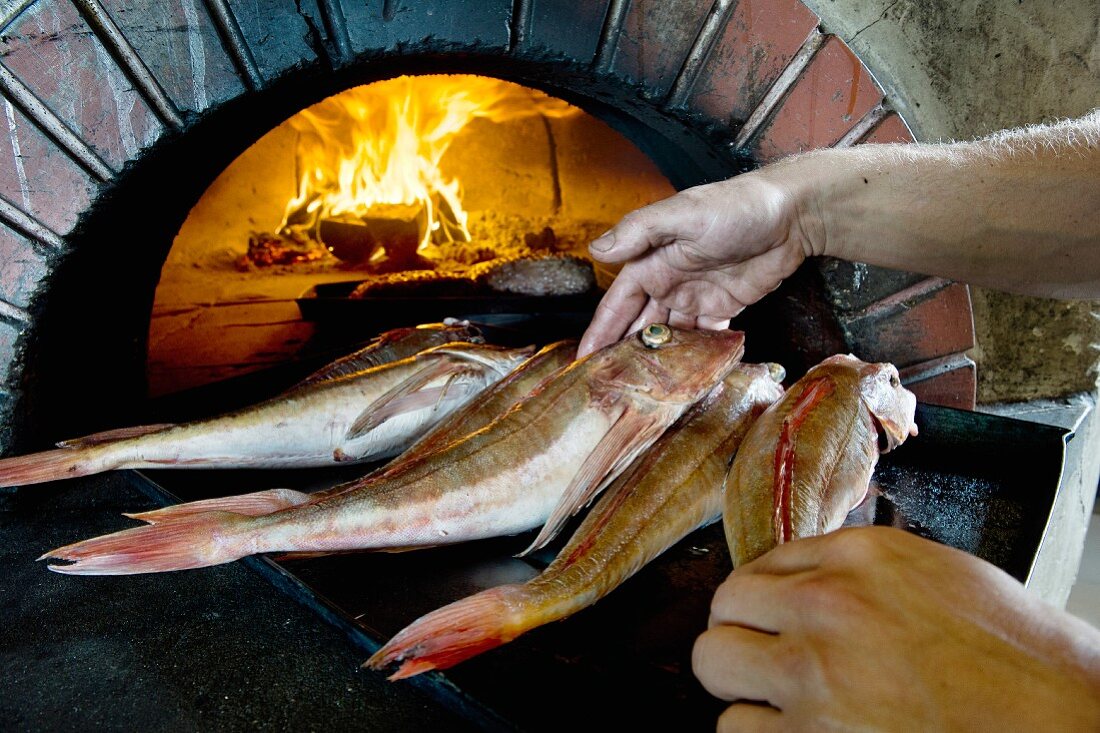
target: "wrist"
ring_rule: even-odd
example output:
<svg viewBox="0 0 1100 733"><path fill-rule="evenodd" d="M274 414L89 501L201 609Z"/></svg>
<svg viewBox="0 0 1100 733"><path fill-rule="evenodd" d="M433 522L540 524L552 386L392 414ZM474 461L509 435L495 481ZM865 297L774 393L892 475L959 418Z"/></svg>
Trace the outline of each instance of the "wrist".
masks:
<svg viewBox="0 0 1100 733"><path fill-rule="evenodd" d="M787 216L789 220L790 238L800 246L805 257L831 255L827 219L828 208L825 201L826 190L831 184L826 173L829 169L828 154L837 151L815 151L791 157L764 167L754 173L780 190L787 203Z"/></svg>

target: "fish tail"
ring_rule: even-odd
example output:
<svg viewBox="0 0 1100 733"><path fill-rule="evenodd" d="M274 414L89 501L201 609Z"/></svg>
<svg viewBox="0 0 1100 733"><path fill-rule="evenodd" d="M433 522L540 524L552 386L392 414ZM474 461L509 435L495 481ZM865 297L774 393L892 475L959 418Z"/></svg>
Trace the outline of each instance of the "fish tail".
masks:
<svg viewBox="0 0 1100 733"><path fill-rule="evenodd" d="M421 617L397 634L365 663L364 667L378 671L400 665L388 679L397 681L435 669L444 669L509 642L535 625L522 623L522 615L517 612L517 601L521 603L524 586L507 585L493 588L455 602Z"/></svg>
<svg viewBox="0 0 1100 733"><path fill-rule="evenodd" d="M152 524L176 520L211 511L222 511L249 516L260 516L291 508L308 502L312 498L310 494L288 489L273 489L234 496L222 497L179 504L145 512L124 514L125 516Z"/></svg>
<svg viewBox="0 0 1100 733"><path fill-rule="evenodd" d="M71 561L68 565L50 564L47 568L58 573L76 575L124 575L196 568L231 562L252 552L247 543L241 541L244 527L251 518L226 512L208 512L162 523L120 531L55 549L38 558Z"/></svg>
<svg viewBox="0 0 1100 733"><path fill-rule="evenodd" d="M60 448L19 456L0 459L0 487L21 486L89 475L111 470L121 466L124 459L115 451L106 451L95 449L73 448Z"/></svg>

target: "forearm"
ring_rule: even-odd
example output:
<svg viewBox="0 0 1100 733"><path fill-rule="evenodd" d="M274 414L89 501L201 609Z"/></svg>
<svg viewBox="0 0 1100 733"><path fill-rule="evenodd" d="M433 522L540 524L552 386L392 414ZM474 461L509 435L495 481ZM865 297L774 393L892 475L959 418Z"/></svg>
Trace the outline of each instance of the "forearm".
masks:
<svg viewBox="0 0 1100 733"><path fill-rule="evenodd" d="M1023 129L968 143L857 146L851 149L818 151L792 158L760 172L789 187L797 203L811 254L822 254L893 268L926 273L1014 292L1051 297L1100 298L1100 109L1086 117L1057 125Z"/></svg>

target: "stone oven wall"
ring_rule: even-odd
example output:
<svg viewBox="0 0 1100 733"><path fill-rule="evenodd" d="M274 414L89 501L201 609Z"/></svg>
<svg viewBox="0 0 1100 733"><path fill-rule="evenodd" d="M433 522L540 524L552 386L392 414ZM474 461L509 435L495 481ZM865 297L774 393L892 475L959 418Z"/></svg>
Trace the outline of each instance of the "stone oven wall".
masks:
<svg viewBox="0 0 1100 733"><path fill-rule="evenodd" d="M0 136L0 401L4 445L56 436L58 428L95 427L121 419L144 401L144 343L157 276L176 231L199 194L242 149L301 107L354 84L416 71L462 71L491 74L541 88L576 103L620 130L646 152L678 187L711 180L796 152L824 146L912 140L909 129L867 67L798 0L771 3L620 0L371 1L307 0L233 1L41 0L0 4L0 98L6 134ZM962 284L843 263L823 262L810 267L803 316L791 338L898 363L906 380L925 400L972 407L976 370L966 354L974 345L969 292ZM805 293L790 291L782 297L799 302Z"/></svg>

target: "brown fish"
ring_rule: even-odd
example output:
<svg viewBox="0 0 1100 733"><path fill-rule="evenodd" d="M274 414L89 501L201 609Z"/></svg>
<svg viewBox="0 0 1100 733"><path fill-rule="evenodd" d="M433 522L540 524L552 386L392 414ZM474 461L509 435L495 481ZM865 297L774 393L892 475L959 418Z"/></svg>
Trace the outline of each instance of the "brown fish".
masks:
<svg viewBox="0 0 1100 733"><path fill-rule="evenodd" d="M486 342L478 328L463 320L449 318L440 323L423 324L413 327L395 328L382 333L365 346L317 370L292 388L296 389L340 377L349 376L385 364L407 358L427 349L458 341L481 344Z"/></svg>
<svg viewBox="0 0 1100 733"><path fill-rule="evenodd" d="M360 490L349 490L322 500L257 517L216 510L159 520L155 525L132 529L57 549L42 557L74 561L72 565L51 565L49 569L68 574L125 574L191 568L227 562L258 552L327 552L351 549L404 550L520 533L541 526L556 508L568 514L575 497L583 500L619 474L689 408L711 390L737 363L744 348L742 332L683 331L660 325L660 339L631 336L569 365L487 426L380 480L364 480Z"/></svg>
<svg viewBox="0 0 1100 733"><path fill-rule="evenodd" d="M260 403L210 418L178 424L146 426L111 431L61 443L58 449L0 460L0 486L25 485L125 468L175 467L186 468L268 468L321 466L343 461L367 461L393 456L406 448L426 430L504 376L531 354L534 348L508 349L458 341L429 348L407 357L344 375L349 362L334 368L333 376L315 375L292 389ZM412 333L391 340L384 350L394 357L412 345L471 332L464 326L458 331ZM378 352L360 355L360 363L383 356Z"/></svg>
<svg viewBox="0 0 1100 733"><path fill-rule="evenodd" d="M850 355L836 355L813 367L752 425L731 467L726 482L724 528L735 567L755 559L777 545L794 539L823 534L841 526L847 514L863 500L880 453L890 450L918 431L914 422L915 396L901 385L896 367L887 363L866 363Z"/></svg>
<svg viewBox="0 0 1100 733"><path fill-rule="evenodd" d="M458 601L419 618L380 649L365 665L376 670L401 665L389 679L401 679L433 669L444 669L509 641L536 627L565 618L598 601L671 546L696 529L722 517L722 483L731 460L747 430L759 414L781 396L782 368L777 365L740 364L712 391L624 472L608 489L552 563L539 576L525 583L499 586Z"/></svg>

